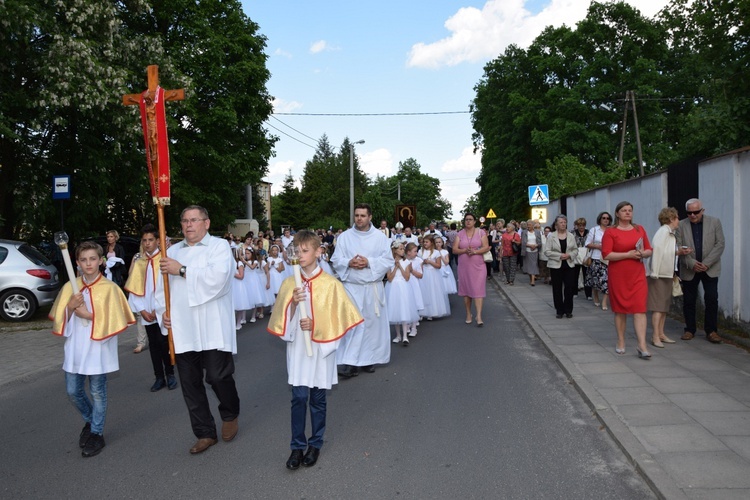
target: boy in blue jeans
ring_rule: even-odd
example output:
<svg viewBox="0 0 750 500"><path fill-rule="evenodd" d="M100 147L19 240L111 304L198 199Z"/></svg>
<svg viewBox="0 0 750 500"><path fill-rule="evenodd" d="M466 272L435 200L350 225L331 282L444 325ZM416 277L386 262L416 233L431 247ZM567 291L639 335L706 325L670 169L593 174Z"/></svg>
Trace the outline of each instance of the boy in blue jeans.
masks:
<svg viewBox="0 0 750 500"><path fill-rule="evenodd" d="M82 275L77 278L79 293L73 294L71 283L66 283L60 291L50 312L49 318L53 321L53 334L65 337L63 370L65 374L67 392L70 402L80 411L85 424L79 436L79 444L83 457L91 457L99 454L105 445L103 434L107 404L107 374L119 370L117 335L136 322L120 286L100 275L99 267L103 259L103 249L96 242L86 241L77 246L75 251L77 263ZM85 390L85 381L89 378L90 400Z"/></svg>
<svg viewBox="0 0 750 500"><path fill-rule="evenodd" d="M286 463L287 468L293 470L298 469L300 465L310 467L316 464L322 446L326 420L326 391L338 382L335 352L342 337L351 329L363 321L361 314L349 297L341 282L318 267L318 257L321 250L321 239L313 232L304 230L296 233L293 243L297 250L302 278L302 288L296 288L294 277L289 277L282 283L267 330L287 341L287 360L288 382L292 387L291 418L292 437L290 446L292 451ZM302 319L297 305L303 300L307 301L308 317ZM307 440L305 432L308 405L310 410L311 436ZM313 354L307 355L305 338L309 331Z"/></svg>

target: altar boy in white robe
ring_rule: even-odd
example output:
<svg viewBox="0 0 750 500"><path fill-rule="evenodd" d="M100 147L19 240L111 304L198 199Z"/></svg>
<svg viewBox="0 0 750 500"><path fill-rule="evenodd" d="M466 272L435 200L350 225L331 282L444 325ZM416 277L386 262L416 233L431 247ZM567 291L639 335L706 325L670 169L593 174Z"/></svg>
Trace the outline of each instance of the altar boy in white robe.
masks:
<svg viewBox="0 0 750 500"><path fill-rule="evenodd" d="M390 248L391 241L371 224L372 214L370 206L364 202L355 206L354 213L354 226L341 234L337 240L336 248L332 257L332 265L348 293L363 315L365 322L345 337L340 348L337 352L337 363L342 366L339 375L348 378L358 375L360 366L365 371L371 373L375 371L374 364L385 364L389 362L391 350L391 339L383 281L384 276L395 264Z"/></svg>
<svg viewBox="0 0 750 500"><path fill-rule="evenodd" d="M58 294L48 316L54 322L52 332L65 338L63 367L69 400L79 411L85 424L78 438L83 457L91 457L99 454L105 445L103 433L107 408L107 374L119 370L117 335L136 322L123 293L114 282L103 278L98 268L103 259L103 250L96 242L86 241L76 247L76 262L81 270L81 277L70 277L77 280L79 293L74 294L71 282L66 283ZM86 394L85 387L88 378L91 397Z"/></svg>
<svg viewBox="0 0 750 500"><path fill-rule="evenodd" d="M302 466L310 467L316 464L322 446L326 420L326 391L338 382L336 367L335 352L341 340L350 330L364 321L361 315L341 283L318 266L317 259L321 251L321 240L314 232L304 230L297 233L293 242L299 256L302 278L302 287L296 289L294 277L289 277L282 283L267 330L287 342L287 360L288 382L292 387L291 421L292 431L291 447L292 452L286 463L288 469L294 470ZM310 409L311 437L307 440L305 432L308 404ZM308 317L302 319L298 305L303 300L307 302ZM311 355L307 354L306 335L310 335Z"/></svg>

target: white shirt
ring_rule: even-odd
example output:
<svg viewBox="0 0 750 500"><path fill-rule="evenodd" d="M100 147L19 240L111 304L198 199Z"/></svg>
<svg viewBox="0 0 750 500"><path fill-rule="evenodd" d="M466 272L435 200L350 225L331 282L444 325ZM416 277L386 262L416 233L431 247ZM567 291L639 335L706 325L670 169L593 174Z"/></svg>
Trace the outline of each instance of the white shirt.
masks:
<svg viewBox="0 0 750 500"><path fill-rule="evenodd" d="M186 277L169 275L172 330L176 354L194 351L216 350L237 353L231 284L235 271L235 266L230 247L227 241L207 234L201 241L191 246L184 241L170 247L167 251L167 256L178 261L187 268ZM157 280L156 303L160 324L164 324L161 317L165 311L163 280ZM166 336L166 328L162 331Z"/></svg>
<svg viewBox="0 0 750 500"><path fill-rule="evenodd" d="M90 339L93 324L89 319L84 327L81 319L73 313L64 331L65 340L63 370L68 373L86 375L99 375L119 370L118 348L117 335L100 341ZM82 291L86 309L91 313L92 309L90 290L85 287Z"/></svg>

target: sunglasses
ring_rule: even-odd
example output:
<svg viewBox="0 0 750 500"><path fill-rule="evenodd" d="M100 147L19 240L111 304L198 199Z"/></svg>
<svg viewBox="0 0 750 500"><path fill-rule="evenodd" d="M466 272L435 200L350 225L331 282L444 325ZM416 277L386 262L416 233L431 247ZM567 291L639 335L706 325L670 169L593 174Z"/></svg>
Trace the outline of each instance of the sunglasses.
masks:
<svg viewBox="0 0 750 500"><path fill-rule="evenodd" d="M607 216L602 216L601 219L604 220L610 220L611 218Z"/></svg>
<svg viewBox="0 0 750 500"><path fill-rule="evenodd" d="M700 210L692 211L687 211L687 214L690 215L696 215L700 214L703 210L704 209L698 209Z"/></svg>

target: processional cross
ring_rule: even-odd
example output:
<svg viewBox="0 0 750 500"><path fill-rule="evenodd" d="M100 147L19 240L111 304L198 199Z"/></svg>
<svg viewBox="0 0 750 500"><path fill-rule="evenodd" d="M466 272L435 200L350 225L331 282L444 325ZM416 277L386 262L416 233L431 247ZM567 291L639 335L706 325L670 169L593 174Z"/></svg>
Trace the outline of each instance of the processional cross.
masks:
<svg viewBox="0 0 750 500"><path fill-rule="evenodd" d="M170 184L169 147L166 124L165 101L173 101L184 100L185 94L184 89L166 90L159 86L158 65L149 65L147 69L148 89L139 94L123 94L123 105L136 105L140 107L146 154L148 175L150 184L152 199L157 209L158 223L161 255L166 257L166 235L164 211L164 207L170 204ZM168 275L164 273L163 278L166 309L166 314L170 316L170 299ZM175 365L175 351L171 327L168 334L171 364Z"/></svg>

